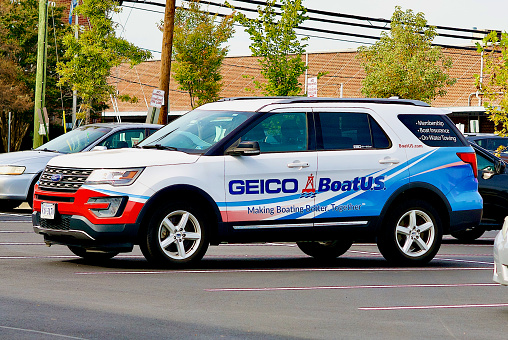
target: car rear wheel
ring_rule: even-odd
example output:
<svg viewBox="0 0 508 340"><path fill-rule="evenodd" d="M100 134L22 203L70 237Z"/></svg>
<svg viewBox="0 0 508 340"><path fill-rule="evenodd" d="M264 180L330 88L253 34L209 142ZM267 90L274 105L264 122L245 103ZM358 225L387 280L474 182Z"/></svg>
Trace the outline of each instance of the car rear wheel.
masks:
<svg viewBox="0 0 508 340"><path fill-rule="evenodd" d="M479 226L473 228L457 232L455 232L451 233L451 235L460 241L465 242L470 242L475 240L479 238L483 235L485 231L486 230Z"/></svg>
<svg viewBox="0 0 508 340"><path fill-rule="evenodd" d="M148 261L156 265L173 267L186 266L199 261L204 255L209 245L208 236L208 230L205 215L203 212L186 203L172 203L158 210L151 219L147 227L140 245L143 254Z"/></svg>
<svg viewBox="0 0 508 340"><path fill-rule="evenodd" d="M305 241L297 242L297 245L304 253L317 259L327 260L336 258L344 254L348 250L349 250L353 243L354 242L348 239L342 239L344 240L322 241Z"/></svg>
<svg viewBox="0 0 508 340"><path fill-rule="evenodd" d="M439 214L433 206L424 201L415 200L411 200L400 204L393 208L387 215L378 236L378 247L385 259L395 264L402 265L420 265L425 264L432 260L437 253L440 247L442 238L442 223Z"/></svg>
<svg viewBox="0 0 508 340"><path fill-rule="evenodd" d="M69 250L76 255L88 261L94 262L108 260L112 258L118 254L118 252L100 251L89 250L81 247L72 246L68 246Z"/></svg>

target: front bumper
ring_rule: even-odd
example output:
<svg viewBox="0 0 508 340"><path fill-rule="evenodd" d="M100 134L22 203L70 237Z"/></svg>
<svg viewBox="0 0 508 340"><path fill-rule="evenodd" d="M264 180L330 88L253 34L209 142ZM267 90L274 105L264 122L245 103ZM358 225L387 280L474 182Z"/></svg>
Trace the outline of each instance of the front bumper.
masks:
<svg viewBox="0 0 508 340"><path fill-rule="evenodd" d="M503 228L497 235L495 239L494 246L494 267L493 280L498 283L504 285L508 285L508 221L508 216L504 223Z"/></svg>
<svg viewBox="0 0 508 340"><path fill-rule="evenodd" d="M30 186L36 175L37 174L33 174L27 173L26 174L16 175L0 175L0 199L5 199L25 201L27 197Z"/></svg>
<svg viewBox="0 0 508 340"><path fill-rule="evenodd" d="M113 191L110 195L89 188L81 187L75 192L53 192L41 190L36 184L35 190L32 220L34 231L44 236L44 240L48 245L57 244L82 247L87 249L115 251L123 252L132 250L133 246L136 242L139 228L137 218L144 203L131 199L128 195ZM103 202L92 201L91 199L114 197L123 197L124 202L119 207L116 215L111 217L98 217L94 210L106 208L108 205ZM40 213L42 203L54 203L55 210L54 219L42 219Z"/></svg>
<svg viewBox="0 0 508 340"><path fill-rule="evenodd" d="M48 245L58 244L70 246L78 246L88 249L127 252L131 251L136 242L139 226L136 224L93 224L82 216L72 215L59 215L53 220L45 220L40 218L40 212L34 211L32 215L32 220L34 232L43 235L45 243Z"/></svg>

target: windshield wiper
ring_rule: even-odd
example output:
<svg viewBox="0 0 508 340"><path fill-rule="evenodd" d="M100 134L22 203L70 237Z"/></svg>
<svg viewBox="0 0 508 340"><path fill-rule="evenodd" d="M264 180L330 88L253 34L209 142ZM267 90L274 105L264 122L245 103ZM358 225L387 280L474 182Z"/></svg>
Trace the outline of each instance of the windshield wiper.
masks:
<svg viewBox="0 0 508 340"><path fill-rule="evenodd" d="M36 149L36 151L43 151L48 152L61 153L60 151L56 150L52 150L45 148L43 149Z"/></svg>
<svg viewBox="0 0 508 340"><path fill-rule="evenodd" d="M152 145L145 145L141 146L141 148L148 149L155 148L153 149L164 150L171 150L178 151L178 149L174 147L170 146L166 146L159 144L154 144Z"/></svg>

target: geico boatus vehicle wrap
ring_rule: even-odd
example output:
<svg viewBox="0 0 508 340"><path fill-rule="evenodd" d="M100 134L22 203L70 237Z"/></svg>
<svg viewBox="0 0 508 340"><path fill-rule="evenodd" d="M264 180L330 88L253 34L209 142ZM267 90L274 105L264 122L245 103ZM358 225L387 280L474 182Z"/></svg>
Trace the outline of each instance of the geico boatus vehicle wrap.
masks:
<svg viewBox="0 0 508 340"><path fill-rule="evenodd" d="M438 251L442 234L465 229L478 224L482 214L482 199L477 190L476 157L472 148L441 109L430 108L427 104L408 100L374 99L240 98L207 104L182 116L150 136L135 148L100 151L56 157L50 161L35 188L33 222L35 231L43 235L47 244L65 244L78 256L95 258L97 252L103 252L106 257L130 250L137 243L149 261L180 264L195 261L203 256L209 244L225 242L295 241L304 252L312 256L339 256L356 240L376 241L387 260L428 262Z"/></svg>

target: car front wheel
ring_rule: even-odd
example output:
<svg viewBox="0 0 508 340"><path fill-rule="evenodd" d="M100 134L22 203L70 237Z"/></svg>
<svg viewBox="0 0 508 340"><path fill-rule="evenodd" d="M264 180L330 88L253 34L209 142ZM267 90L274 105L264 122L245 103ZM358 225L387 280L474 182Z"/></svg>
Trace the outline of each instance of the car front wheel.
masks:
<svg viewBox="0 0 508 340"><path fill-rule="evenodd" d="M204 255L208 247L208 232L206 224L205 214L189 204L181 203L179 204L171 204L161 209L151 218L140 246L143 254L148 261L157 265L175 267L188 265L199 261Z"/></svg>
<svg viewBox="0 0 508 340"><path fill-rule="evenodd" d="M388 213L378 236L378 247L383 256L389 261L395 264L404 265L420 265L425 264L432 260L440 248L442 236L442 223L439 214L433 206L424 201L413 200L398 205Z"/></svg>
<svg viewBox="0 0 508 340"><path fill-rule="evenodd" d="M94 251L88 250L84 248L73 246L68 246L68 247L71 252L87 261L94 262L102 261L111 259L112 258L118 254L118 252L108 251Z"/></svg>

